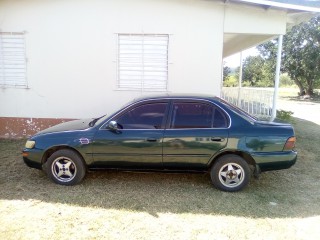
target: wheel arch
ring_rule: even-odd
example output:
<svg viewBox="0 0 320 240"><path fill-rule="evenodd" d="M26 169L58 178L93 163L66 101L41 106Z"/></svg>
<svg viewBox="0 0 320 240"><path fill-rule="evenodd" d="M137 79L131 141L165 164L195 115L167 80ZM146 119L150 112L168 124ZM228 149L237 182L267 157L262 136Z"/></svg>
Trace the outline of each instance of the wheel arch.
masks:
<svg viewBox="0 0 320 240"><path fill-rule="evenodd" d="M247 153L242 151L236 150L228 150L221 152L214 156L211 160L209 164L209 169L213 166L216 161L218 161L219 158L223 156L231 154L240 156L241 157L250 165L254 167L256 166L256 163L254 159Z"/></svg>
<svg viewBox="0 0 320 240"><path fill-rule="evenodd" d="M41 164L43 165L53 153L59 150L67 149L75 152L82 160L85 165L87 165L84 163L86 163L81 153L77 150L76 149L69 146L63 145L57 145L59 146L54 146L47 149L43 155L41 160Z"/></svg>

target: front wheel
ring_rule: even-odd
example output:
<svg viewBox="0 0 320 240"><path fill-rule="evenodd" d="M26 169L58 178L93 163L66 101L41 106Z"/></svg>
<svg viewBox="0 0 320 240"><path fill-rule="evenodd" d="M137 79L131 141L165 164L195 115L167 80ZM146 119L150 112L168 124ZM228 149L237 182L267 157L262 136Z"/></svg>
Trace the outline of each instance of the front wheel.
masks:
<svg viewBox="0 0 320 240"><path fill-rule="evenodd" d="M71 150L67 149L63 149L55 152L49 157L47 161L44 165L44 169L48 176L52 180L56 183L63 185L74 185L80 182L85 177L86 169L82 159L77 153Z"/></svg>
<svg viewBox="0 0 320 240"><path fill-rule="evenodd" d="M237 155L229 154L230 155L225 155L219 158L215 163L211 169L210 174L213 185L217 188L221 190L229 192L233 192L238 191L244 188L250 181L251 173L248 163L244 159Z"/></svg>

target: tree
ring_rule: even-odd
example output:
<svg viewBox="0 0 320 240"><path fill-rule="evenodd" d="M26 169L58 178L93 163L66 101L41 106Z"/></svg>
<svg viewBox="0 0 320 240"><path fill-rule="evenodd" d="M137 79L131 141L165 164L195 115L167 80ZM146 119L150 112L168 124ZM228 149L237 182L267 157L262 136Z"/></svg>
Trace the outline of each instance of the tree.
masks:
<svg viewBox="0 0 320 240"><path fill-rule="evenodd" d="M248 56L248 57L244 59L243 66L242 79L245 81L250 82L248 83L252 86L255 86L261 79L262 74L263 58L260 56Z"/></svg>
<svg viewBox="0 0 320 240"><path fill-rule="evenodd" d="M286 72L297 85L300 91L300 95L306 94L313 95L313 92L315 84L319 84L320 78L320 15L311 19L309 22L303 23L293 27L284 37L283 41L282 62L282 72ZM271 66L275 66L278 42L274 40L258 46L261 56L268 61Z"/></svg>
<svg viewBox="0 0 320 240"><path fill-rule="evenodd" d="M295 82L299 86L301 96L305 92L310 95L313 95L314 83L320 79L320 16L319 16L312 19L308 22L297 26L292 28L292 29L285 39L284 52L284 69Z"/></svg>
<svg viewBox="0 0 320 240"><path fill-rule="evenodd" d="M244 60L243 67L243 75L244 85L259 87L268 87L273 86L274 72L270 65L268 61L267 61L261 56L249 56Z"/></svg>
<svg viewBox="0 0 320 240"><path fill-rule="evenodd" d="M228 66L224 66L223 69L223 81L229 80L228 79L230 75L231 71L231 70Z"/></svg>

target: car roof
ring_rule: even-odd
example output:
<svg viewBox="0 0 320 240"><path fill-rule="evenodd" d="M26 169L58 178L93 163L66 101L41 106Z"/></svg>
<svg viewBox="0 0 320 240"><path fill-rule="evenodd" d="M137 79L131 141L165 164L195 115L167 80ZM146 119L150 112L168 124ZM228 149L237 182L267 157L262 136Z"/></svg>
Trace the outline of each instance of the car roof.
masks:
<svg viewBox="0 0 320 240"><path fill-rule="evenodd" d="M184 94L180 93L182 94L168 94L150 95L141 97L134 99L133 103L134 102L150 100L154 100L171 99L194 99L213 100L219 100L219 98L213 95L197 94Z"/></svg>

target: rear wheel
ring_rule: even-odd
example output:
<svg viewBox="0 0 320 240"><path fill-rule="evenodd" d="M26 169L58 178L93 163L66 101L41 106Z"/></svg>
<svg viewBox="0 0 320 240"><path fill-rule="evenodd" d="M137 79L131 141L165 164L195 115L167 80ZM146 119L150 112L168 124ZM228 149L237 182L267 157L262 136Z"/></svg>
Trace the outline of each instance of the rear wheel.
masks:
<svg viewBox="0 0 320 240"><path fill-rule="evenodd" d="M211 169L210 174L213 185L217 188L224 191L233 192L238 191L244 188L250 181L251 173L248 163L244 159L237 155L229 154L230 155L225 155L219 158L215 163Z"/></svg>
<svg viewBox="0 0 320 240"><path fill-rule="evenodd" d="M56 183L63 185L74 185L80 182L84 178L86 171L85 165L81 157L74 151L67 149L63 149L55 152L49 157L47 161L44 165L44 169L48 176L52 180Z"/></svg>

